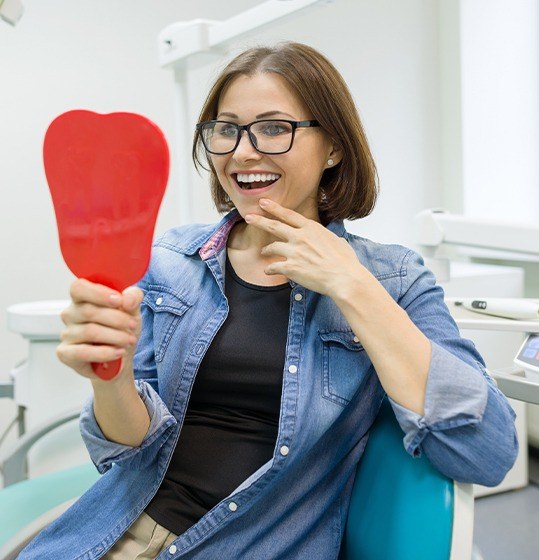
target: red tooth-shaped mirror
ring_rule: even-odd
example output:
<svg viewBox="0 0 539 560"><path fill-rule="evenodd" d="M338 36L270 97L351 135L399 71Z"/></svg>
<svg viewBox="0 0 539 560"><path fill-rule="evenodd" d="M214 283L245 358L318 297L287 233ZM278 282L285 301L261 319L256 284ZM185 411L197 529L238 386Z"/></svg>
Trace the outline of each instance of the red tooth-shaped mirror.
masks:
<svg viewBox="0 0 539 560"><path fill-rule="evenodd" d="M169 153L165 137L159 128L146 118L136 114L121 112L104 115L84 110L73 110L60 115L50 125L45 136L43 152L45 171L54 206L62 255L69 268L77 277L103 284L120 291L135 283L144 275L149 263L153 235L157 216L167 183L169 170ZM122 363L120 359L113 362L92 365L95 373L102 379L112 379L119 371Z"/></svg>

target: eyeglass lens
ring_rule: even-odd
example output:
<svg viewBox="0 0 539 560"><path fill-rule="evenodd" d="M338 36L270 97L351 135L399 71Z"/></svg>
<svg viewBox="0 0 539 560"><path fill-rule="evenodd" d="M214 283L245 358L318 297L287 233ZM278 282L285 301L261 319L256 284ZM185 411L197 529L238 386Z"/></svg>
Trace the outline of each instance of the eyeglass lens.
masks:
<svg viewBox="0 0 539 560"><path fill-rule="evenodd" d="M274 120L256 121L250 125L248 129L251 140L255 148L262 152L269 153L275 153L286 152L291 148L294 130L292 125L288 121ZM202 129L203 140L207 150L216 154L224 154L233 151L236 147L240 131L240 127L235 124L222 121L217 121L210 123L206 123Z"/></svg>

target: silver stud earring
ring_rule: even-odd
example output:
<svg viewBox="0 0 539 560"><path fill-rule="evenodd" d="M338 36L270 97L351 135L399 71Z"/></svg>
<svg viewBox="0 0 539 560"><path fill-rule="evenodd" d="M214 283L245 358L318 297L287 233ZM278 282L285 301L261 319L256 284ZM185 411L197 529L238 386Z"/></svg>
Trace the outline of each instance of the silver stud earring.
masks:
<svg viewBox="0 0 539 560"><path fill-rule="evenodd" d="M327 165L330 166L332 166L334 163L333 159L328 159L327 161Z"/></svg>

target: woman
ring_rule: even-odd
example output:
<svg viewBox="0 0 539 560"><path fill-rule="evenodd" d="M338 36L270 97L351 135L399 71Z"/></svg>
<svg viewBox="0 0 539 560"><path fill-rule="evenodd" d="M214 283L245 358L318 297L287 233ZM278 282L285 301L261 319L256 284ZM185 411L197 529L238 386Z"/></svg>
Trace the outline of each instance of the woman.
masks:
<svg viewBox="0 0 539 560"><path fill-rule="evenodd" d="M376 170L352 99L339 73L321 54L303 44L288 43L272 48L253 48L238 56L224 69L205 102L194 140L195 164L209 163L213 198L219 211L231 210L217 226L187 226L170 231L156 241L150 269L138 287L121 293L78 279L71 288L72 303L62 316L67 327L58 350L59 359L92 382L94 397L80 416L82 431L92 457L103 476L67 513L42 533L22 554L20 558L91 559L173 558L213 560L222 556L237 559L337 559L354 475L368 437L368 431L386 394L404 431L404 445L411 455L425 453L434 466L452 479L491 485L499 483L514 461L517 451L513 412L488 375L472 343L462 339L443 302L443 293L417 254L400 246L381 245L347 233L341 220L366 217L376 200ZM89 363L124 358L121 372L109 383L96 378Z"/></svg>

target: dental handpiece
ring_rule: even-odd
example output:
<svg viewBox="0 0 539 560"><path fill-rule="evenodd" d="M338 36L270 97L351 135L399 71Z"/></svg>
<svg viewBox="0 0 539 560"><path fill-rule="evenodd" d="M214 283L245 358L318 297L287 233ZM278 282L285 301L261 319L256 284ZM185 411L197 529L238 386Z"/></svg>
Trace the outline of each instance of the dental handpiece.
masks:
<svg viewBox="0 0 539 560"><path fill-rule="evenodd" d="M524 299L502 298L494 298L478 299L468 298L466 299L460 299L454 302L456 306L461 306L468 310L484 314L512 319L527 320L539 320L539 303Z"/></svg>

